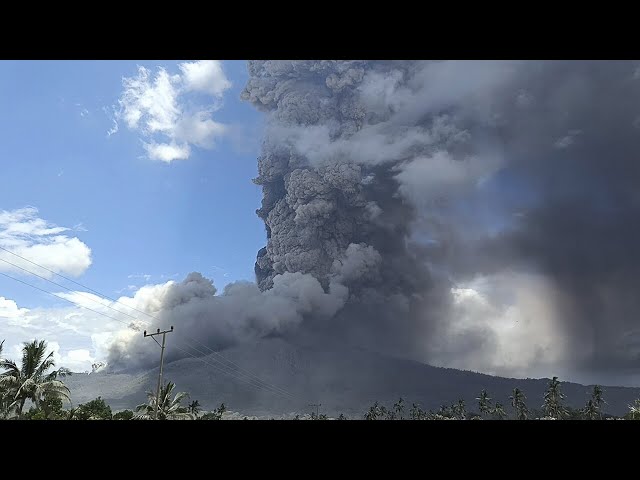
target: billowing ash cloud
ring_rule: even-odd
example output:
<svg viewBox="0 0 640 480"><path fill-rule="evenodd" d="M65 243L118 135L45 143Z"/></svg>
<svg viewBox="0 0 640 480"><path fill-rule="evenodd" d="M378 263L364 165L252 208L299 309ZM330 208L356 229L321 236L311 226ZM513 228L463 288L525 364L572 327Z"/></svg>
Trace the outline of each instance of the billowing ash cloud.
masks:
<svg viewBox="0 0 640 480"><path fill-rule="evenodd" d="M636 254L640 231L636 225L640 212L640 164L634 160L640 152L640 76L635 62L559 61L252 61L242 98L266 113L266 130L255 182L263 187L263 201L257 213L266 225L267 242L256 261L256 284L232 284L219 296L209 282L194 273L181 284L171 284L157 306L160 315L201 332L209 345L221 347L249 337L305 331L325 340L333 339L434 363L495 373L521 375L562 367L574 372L632 368L640 350L635 281L640 269L640 255ZM112 362L145 351L124 341L112 351ZM538 291L545 301L531 296Z"/></svg>
<svg viewBox="0 0 640 480"><path fill-rule="evenodd" d="M167 326L176 325L178 337L172 341L175 348L168 350L168 360L191 355L197 356L211 354L210 349L220 349L236 343L288 331L301 323L305 317L312 316L321 319L331 318L343 306L346 299L346 289L338 286L326 294L314 276L297 273L286 273L275 278L273 288L262 293L255 284L248 282L238 282L227 285L221 295L216 295L217 291L212 282L198 273L191 273L180 283L170 281L165 284L143 287L129 304L139 311L148 313L149 318L139 314L139 321L129 329L119 333L108 343L108 364L112 367L128 367L147 366L156 360L158 346L143 337L140 330L147 329L153 331L149 324Z"/></svg>

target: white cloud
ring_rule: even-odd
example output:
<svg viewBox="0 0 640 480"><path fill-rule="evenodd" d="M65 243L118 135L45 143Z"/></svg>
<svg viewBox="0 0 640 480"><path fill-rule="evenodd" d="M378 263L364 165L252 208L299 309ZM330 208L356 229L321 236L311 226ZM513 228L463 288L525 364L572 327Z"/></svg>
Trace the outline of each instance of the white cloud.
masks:
<svg viewBox="0 0 640 480"><path fill-rule="evenodd" d="M25 308L18 308L18 307L15 301L8 299L4 297L0 296L0 319L13 319L24 316L29 310Z"/></svg>
<svg viewBox="0 0 640 480"><path fill-rule="evenodd" d="M213 121L209 116L209 112L201 111L189 116L184 116L180 122L176 126L176 137L182 139L188 143L203 148L212 148L214 139L219 137L226 133L227 129L226 125Z"/></svg>
<svg viewBox="0 0 640 480"><path fill-rule="evenodd" d="M151 279L152 275L148 274L131 274L127 276L127 278L132 279L140 278L141 279L145 279L143 280L148 281Z"/></svg>
<svg viewBox="0 0 640 480"><path fill-rule="evenodd" d="M102 107L102 110L105 114L112 122L112 126L107 132L107 138L114 134L118 132L119 126L117 119L118 110L113 106L109 108L105 107Z"/></svg>
<svg viewBox="0 0 640 480"><path fill-rule="evenodd" d="M85 349L61 350L61 345L56 341L48 341L47 344L48 347L47 352L53 352L53 359L57 368L60 367L65 367L69 369L73 372L87 372L91 371L91 365L95 362L95 358L91 354L89 350Z"/></svg>
<svg viewBox="0 0 640 480"><path fill-rule="evenodd" d="M114 134L117 133L119 129L119 125L116 119L112 119L113 124L111 128L107 131L107 137L109 137Z"/></svg>
<svg viewBox="0 0 640 480"><path fill-rule="evenodd" d="M160 274L160 279L164 279L166 278L170 279L174 279L178 277L179 275L178 273L175 273L171 274Z"/></svg>
<svg viewBox="0 0 640 480"><path fill-rule="evenodd" d="M177 104L178 88L176 84L181 80L178 75L170 76L165 70L161 68L154 79L150 80L150 71L143 67L138 67L138 77L123 78L123 85L124 89L120 101L122 109L121 116L125 121L128 127L134 129L141 127L149 133L160 132L170 132L179 117L180 112Z"/></svg>
<svg viewBox="0 0 640 480"><path fill-rule="evenodd" d="M178 145L174 141L170 144L145 143L144 146L149 158L153 160L159 160L168 163L175 160L181 160L188 159L191 153L191 150L188 144Z"/></svg>
<svg viewBox="0 0 640 480"><path fill-rule="evenodd" d="M91 356L90 350L85 349L78 349L74 350L69 350L65 355L61 357L59 364L73 371L78 372L91 371L91 365L95 362L95 358Z"/></svg>
<svg viewBox="0 0 640 480"><path fill-rule="evenodd" d="M195 62L183 63L179 65L180 69L183 73L186 88L189 90L204 92L214 96L221 96L227 89L231 87L231 83L226 77L222 68L221 62L216 60L204 60Z"/></svg>
<svg viewBox="0 0 640 480"><path fill-rule="evenodd" d="M91 249L84 243L76 237L71 237L66 234L71 229L54 225L38 217L38 210L33 207L27 207L11 211L0 211L0 246L58 273L78 276L85 272L91 264ZM23 272L19 269L4 262L5 261L29 270L47 278L52 276L51 273L0 249L0 267L0 271Z"/></svg>
<svg viewBox="0 0 640 480"><path fill-rule="evenodd" d="M90 293L78 291L56 293L58 296L78 304L60 307L25 309L19 307L15 301L0 296L0 341L5 340L4 356L17 361L21 357L22 343L36 339L48 341L48 351L53 351L56 365L69 368L75 372L91 371L91 365L97 361L105 360L108 346L119 339L127 339L142 334L141 330L152 324L158 323L134 309L145 311L153 315L158 315L163 299L173 281L168 283L140 288L130 297L125 296L118 298L120 304ZM132 323L141 329L137 330L129 327ZM99 313L107 315L113 318L107 318ZM81 307L89 307L92 311Z"/></svg>
<svg viewBox="0 0 640 480"><path fill-rule="evenodd" d="M91 293L74 291L72 292L58 292L56 295L72 302L76 304L100 311L101 310L108 311L101 308L101 306L109 306L114 302Z"/></svg>
<svg viewBox="0 0 640 480"><path fill-rule="evenodd" d="M175 160L182 160L191 157L191 146L209 149L214 147L215 141L227 132L227 126L213 120L212 113L219 107L218 103L223 94L232 85L225 75L220 62L208 60L178 64L181 74L170 74L163 68L159 68L155 75L146 67L139 67L137 76L123 78L123 91L119 100L119 107L113 120L115 125L106 133L110 136L118 131L118 120L123 120L130 130L138 131L148 141L144 141L144 146L149 158L169 163ZM210 103L203 105L187 95L191 92L204 93L210 97Z"/></svg>

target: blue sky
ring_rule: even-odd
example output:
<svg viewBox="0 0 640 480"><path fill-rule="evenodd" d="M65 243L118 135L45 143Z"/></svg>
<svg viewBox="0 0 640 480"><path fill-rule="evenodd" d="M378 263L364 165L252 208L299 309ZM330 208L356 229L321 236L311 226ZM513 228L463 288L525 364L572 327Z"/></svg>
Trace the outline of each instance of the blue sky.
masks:
<svg viewBox="0 0 640 480"><path fill-rule="evenodd" d="M153 76L161 66L170 74L179 74L178 62L84 61L16 62L0 62L0 154L3 176L0 210L11 211L28 206L37 207L39 218L58 226L76 228L68 236L76 236L91 249L92 265L77 279L93 288L112 296L145 283L165 281L169 278L181 279L188 272L196 270L213 279L218 287L237 279L252 279L255 253L265 242L264 226L254 213L260 202L260 189L250 181L256 174L256 161L261 115L238 98L246 80L246 62L232 61L222 63L223 72L232 85L224 93L212 117L217 122L234 127L232 132L219 138L213 148L192 147L190 158L168 163L148 158L139 132L128 128L120 120L118 131L112 135L106 134L113 126L113 108L123 92L123 77L136 77L137 65L146 67ZM0 295L11 298L28 308L57 300L3 277L0 281ZM44 281L41 286L51 289Z"/></svg>
<svg viewBox="0 0 640 480"><path fill-rule="evenodd" d="M0 199L0 244L110 297L134 297L143 285L161 285L170 280L181 280L193 270L213 280L219 290L234 280L253 280L255 255L267 240L263 224L254 212L261 202L261 189L250 181L256 175L263 116L239 98L247 77L245 61L0 61L0 157L2 161ZM21 341L46 337L59 362L77 370L87 369L98 356L99 333L117 325L106 325L104 319L0 275L0 321L4 322L0 340L5 339L5 354L18 356ZM0 271L58 294L64 290L2 263ZM35 271L37 269L2 251L0 257ZM80 288L59 278L52 279L76 290Z"/></svg>

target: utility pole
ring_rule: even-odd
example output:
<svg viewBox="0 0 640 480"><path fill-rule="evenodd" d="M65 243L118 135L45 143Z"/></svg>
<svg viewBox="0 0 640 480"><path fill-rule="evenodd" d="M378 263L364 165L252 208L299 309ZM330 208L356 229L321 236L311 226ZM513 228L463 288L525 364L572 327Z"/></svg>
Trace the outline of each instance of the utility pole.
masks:
<svg viewBox="0 0 640 480"><path fill-rule="evenodd" d="M320 404L309 404L310 407L315 407L316 411L316 418L319 417L319 407L322 405Z"/></svg>
<svg viewBox="0 0 640 480"><path fill-rule="evenodd" d="M166 333L173 332L173 326L171 326L169 330L161 332L159 328L158 328L156 333L148 334L146 330L144 332L144 337L151 337L161 348L160 366L158 382L157 389L156 401L155 412L155 419L158 419L159 398L160 392L162 379L163 365L163 361L165 346L165 341ZM159 335L162 334L162 345L154 338L155 335Z"/></svg>

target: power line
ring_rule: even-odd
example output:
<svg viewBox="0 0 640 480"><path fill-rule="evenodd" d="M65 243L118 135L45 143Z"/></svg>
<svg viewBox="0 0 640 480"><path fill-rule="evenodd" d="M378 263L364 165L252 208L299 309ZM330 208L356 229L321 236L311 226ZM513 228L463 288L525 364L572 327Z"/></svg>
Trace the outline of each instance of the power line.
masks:
<svg viewBox="0 0 640 480"><path fill-rule="evenodd" d="M196 339L183 335L183 336L192 341L201 345L212 353L221 358L230 364L236 367L236 370L219 362L222 366L245 376L250 377L271 389L276 390L287 395L291 395L288 391L264 381L251 372L245 371L240 367L220 354ZM98 301L82 292L74 292L72 289L22 267L4 259L0 258L1 261L21 270L44 280L68 291L73 292L91 301L100 305L111 309L134 320L139 321L138 318L127 313L116 309L111 306ZM135 308L95 291L84 285L74 282L82 287L95 292L100 296L111 300L115 302L144 314L160 322L160 320L144 311ZM206 355L206 353L192 346L189 346L202 355ZM149 325L151 323L139 320L146 324ZM1 247L0 247L0 249L13 253ZM34 262L28 261L35 265L39 265ZM13 254L21 258L25 258L15 254Z"/></svg>
<svg viewBox="0 0 640 480"><path fill-rule="evenodd" d="M100 293L67 277L59 273L49 269L18 254L1 246L0 245L0 250L4 251L19 258L47 271L64 279L68 281L84 288L100 296L102 296Z"/></svg>
<svg viewBox="0 0 640 480"><path fill-rule="evenodd" d="M207 361L204 358L196 356L192 354L180 347L176 346L175 348L195 359L201 361L207 365L223 373L231 376L252 386L256 388L260 388L265 389L265 386L251 382L255 382L255 380L239 377L228 371L223 370L218 366ZM266 389L267 392L272 393L278 394L287 398L291 399L296 398L293 394L283 391L283 393L276 391ZM224 365L221 366L229 368ZM195 348L191 346L190 348Z"/></svg>
<svg viewBox="0 0 640 480"><path fill-rule="evenodd" d="M113 308L86 295L82 292L76 292L69 288L63 285L46 278L47 277L42 276L8 261L4 259L0 258L0 262L1 261L12 266L32 275L37 277L50 283L73 293L76 293L80 296L94 302L106 307L111 308L115 311L119 313L127 316L136 320L137 318L125 312L120 311Z"/></svg>
<svg viewBox="0 0 640 480"><path fill-rule="evenodd" d="M126 323L121 320L115 319L115 318L98 311L92 309L83 305L77 303L48 291L23 281L11 276L7 275L6 273L0 272L0 274L6 277L31 287L48 294L55 297L69 302L75 305L93 312L119 322Z"/></svg>
<svg viewBox="0 0 640 480"><path fill-rule="evenodd" d="M90 311L120 323L122 323L130 327L130 325L123 321L114 317L90 308L49 291L36 286L24 281L11 276L1 271L0 275L23 284L47 294L66 301L76 306ZM204 358L195 356L186 350L177 346L175 348L181 351L187 355L204 363L214 368L222 373L226 374L246 383L256 388L261 388L265 389L265 385L250 383L255 381L251 379L246 379L238 376L231 372L223 370L219 367L206 361ZM287 393L281 393L276 391L268 390L268 391L292 398L294 398L294 395ZM202 354L204 353L201 352L191 345L190 347ZM127 315L123 312L115 311ZM222 366L229 368L224 365Z"/></svg>
<svg viewBox="0 0 640 480"><path fill-rule="evenodd" d="M99 296L107 299L145 315L159 322L161 321L154 316L144 311L123 303L116 299L110 297L54 271L47 268L12 251L0 246L0 250L4 251L34 265L77 285ZM279 387L264 381L254 374L244 369L198 340L183 333L183 335L186 339L199 344L216 356L234 367L238 373L254 378L255 380L283 393L292 396L289 392ZM1 261L13 266L69 291L74 292L69 288L64 286L24 268L0 258ZM91 297L80 292L76 292L81 296L95 302L112 309L117 312L137 320L137 318L120 311L110 306L97 301ZM194 347L190 347L203 355L205 354ZM222 365L231 370L234 370L226 365Z"/></svg>

